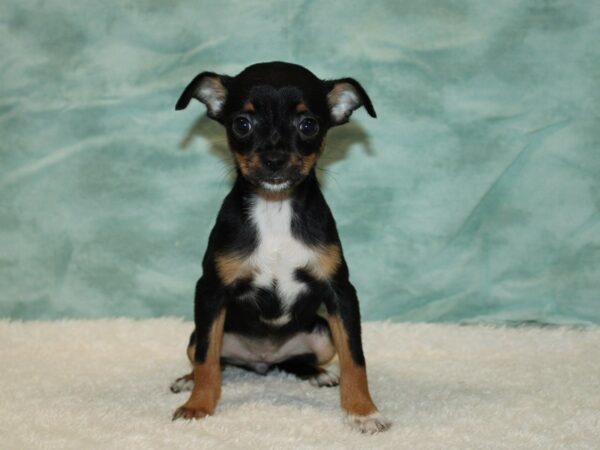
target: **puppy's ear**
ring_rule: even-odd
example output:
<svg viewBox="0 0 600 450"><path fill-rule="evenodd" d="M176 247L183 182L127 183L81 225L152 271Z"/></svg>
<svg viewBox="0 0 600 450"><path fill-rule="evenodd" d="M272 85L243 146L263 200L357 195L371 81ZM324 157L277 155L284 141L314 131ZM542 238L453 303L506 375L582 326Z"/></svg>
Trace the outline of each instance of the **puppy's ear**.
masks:
<svg viewBox="0 0 600 450"><path fill-rule="evenodd" d="M327 100L329 107L331 120L334 125L339 125L347 122L351 116L352 112L362 106L364 106L370 116L375 118L377 116L370 99L366 92L358 82L351 78L344 78L342 79L325 81L327 93Z"/></svg>
<svg viewBox="0 0 600 450"><path fill-rule="evenodd" d="M175 110L185 109L188 105L191 99L195 98L206 105L208 116L218 121L222 120L222 113L227 97L227 85L231 78L225 75L221 75L211 72L202 72L193 79L184 90L176 104Z"/></svg>

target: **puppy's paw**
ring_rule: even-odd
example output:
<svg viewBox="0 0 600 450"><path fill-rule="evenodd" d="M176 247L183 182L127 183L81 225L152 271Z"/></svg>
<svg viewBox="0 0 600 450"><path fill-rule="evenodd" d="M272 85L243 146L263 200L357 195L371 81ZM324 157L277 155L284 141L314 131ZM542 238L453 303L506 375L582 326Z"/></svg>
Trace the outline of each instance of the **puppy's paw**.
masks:
<svg viewBox="0 0 600 450"><path fill-rule="evenodd" d="M186 375L176 379L170 386L171 392L176 393L187 391L191 391L194 385L193 376L189 375Z"/></svg>
<svg viewBox="0 0 600 450"><path fill-rule="evenodd" d="M379 412L377 412L364 416L348 415L348 420L351 426L362 433L369 434L373 434L384 431L390 428L391 422L382 416Z"/></svg>
<svg viewBox="0 0 600 450"><path fill-rule="evenodd" d="M333 387L339 385L339 375L331 370L323 369L323 371L316 375L309 378L309 383L316 387Z"/></svg>
<svg viewBox="0 0 600 450"><path fill-rule="evenodd" d="M172 418L173 421L180 419L190 420L193 419L200 419L205 417L211 414L204 408L200 407L196 407L186 404L184 404L175 411Z"/></svg>

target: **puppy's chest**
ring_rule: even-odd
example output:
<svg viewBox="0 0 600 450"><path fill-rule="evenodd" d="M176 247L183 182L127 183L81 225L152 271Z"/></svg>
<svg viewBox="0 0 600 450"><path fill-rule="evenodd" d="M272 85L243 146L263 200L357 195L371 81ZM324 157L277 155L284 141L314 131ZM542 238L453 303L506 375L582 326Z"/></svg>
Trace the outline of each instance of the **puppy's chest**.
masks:
<svg viewBox="0 0 600 450"><path fill-rule="evenodd" d="M283 325L291 320L294 304L305 305L297 302L303 296L308 302L313 297L309 291L309 286L305 281L307 276L317 282L330 283L342 263L341 247L337 241L308 245L293 235L292 226L294 219L294 211L290 200L268 201L257 197L251 205L250 214L251 225L256 233L256 243L250 252L236 253L217 253L215 262L218 274L224 285L232 288L230 292L236 300L247 307L256 309L262 321L278 326ZM298 276L298 271L302 269L302 277Z"/></svg>
<svg viewBox="0 0 600 450"><path fill-rule="evenodd" d="M247 264L252 276L252 285L258 288L273 290L285 310L290 307L301 293L307 289L306 285L297 278L296 274L298 269L310 269L319 265L319 250L308 246L293 236L292 229L293 210L290 200L276 201L268 201L258 198L254 202L251 212L251 217L257 232L257 246L247 260Z"/></svg>

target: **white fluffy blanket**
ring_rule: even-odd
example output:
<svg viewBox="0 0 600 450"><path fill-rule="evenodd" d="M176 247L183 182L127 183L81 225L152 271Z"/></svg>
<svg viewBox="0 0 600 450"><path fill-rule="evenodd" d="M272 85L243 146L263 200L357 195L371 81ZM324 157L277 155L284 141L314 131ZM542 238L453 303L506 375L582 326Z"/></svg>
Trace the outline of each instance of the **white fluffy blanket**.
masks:
<svg viewBox="0 0 600 450"><path fill-rule="evenodd" d="M394 422L391 431L372 436L360 435L345 424L338 403L338 388L318 388L277 371L264 377L229 367L224 373L222 398L215 416L196 422L171 422L172 411L186 399L187 393L173 394L168 389L171 380L189 370L184 350L192 325L173 318L138 321L124 319L93 321L35 322L0 322L0 447L8 449L166 448L337 449L504 448L509 449L600 448L600 330L577 330L561 328L497 328L453 325L365 323L364 339L372 394L382 413Z"/></svg>

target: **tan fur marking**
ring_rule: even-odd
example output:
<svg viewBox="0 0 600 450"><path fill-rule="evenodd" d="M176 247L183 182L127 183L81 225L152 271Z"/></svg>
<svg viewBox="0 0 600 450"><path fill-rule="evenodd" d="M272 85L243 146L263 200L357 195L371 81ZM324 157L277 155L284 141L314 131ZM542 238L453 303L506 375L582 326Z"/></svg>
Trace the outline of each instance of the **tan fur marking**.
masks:
<svg viewBox="0 0 600 450"><path fill-rule="evenodd" d="M337 272L342 260L341 257L341 250L338 244L331 244L326 246L317 248L318 259L311 271L312 274L317 278L323 280L331 279Z"/></svg>
<svg viewBox="0 0 600 450"><path fill-rule="evenodd" d="M302 172L305 176L306 175L311 171L315 164L318 156L318 155L314 153L304 157L302 160Z"/></svg>
<svg viewBox="0 0 600 450"><path fill-rule="evenodd" d="M296 107L296 112L301 113L306 112L309 110L304 102L300 102Z"/></svg>
<svg viewBox="0 0 600 450"><path fill-rule="evenodd" d="M186 403L175 412L176 417L193 418L199 418L213 414L221 393L221 377L220 360L221 346L223 334L223 328L225 317L225 312L223 310L215 320L209 333L209 345L204 363L194 363L194 384L192 392Z"/></svg>
<svg viewBox="0 0 600 450"><path fill-rule="evenodd" d="M248 165L249 167L247 156L236 152L234 152L234 157L238 166L243 174L247 175L249 170Z"/></svg>
<svg viewBox="0 0 600 450"><path fill-rule="evenodd" d="M259 169L261 165L260 158L258 154L256 153L252 153L249 158L249 165L251 170L255 171Z"/></svg>
<svg viewBox="0 0 600 450"><path fill-rule="evenodd" d="M266 190L257 187L256 192L259 196L265 200L277 202L285 200L289 198L291 193L290 189L275 192Z"/></svg>
<svg viewBox="0 0 600 450"><path fill-rule="evenodd" d="M252 271L246 264L246 260L244 257L237 255L217 255L215 258L215 262L218 273L221 280L225 285L229 285L241 278L247 278L252 275Z"/></svg>
<svg viewBox="0 0 600 450"><path fill-rule="evenodd" d="M319 152L307 155L308 156L301 156L293 153L290 157L290 164L304 175L306 176L312 169L315 165L318 158L321 153L323 148L323 143L319 151Z"/></svg>
<svg viewBox="0 0 600 450"><path fill-rule="evenodd" d="M255 108L252 102L248 101L246 102L245 102L243 106L243 110L249 112L254 112L255 110Z"/></svg>
<svg viewBox="0 0 600 450"><path fill-rule="evenodd" d="M366 369L355 364L352 358L350 351L348 337L344 326L341 319L336 315L329 315L328 320L339 359L340 367L340 395L342 408L350 415L365 416L374 413L377 409L372 400L369 393Z"/></svg>
<svg viewBox="0 0 600 450"><path fill-rule="evenodd" d="M192 371L191 373L187 374L184 375L176 380L177 381L183 380L192 381L194 380L194 372Z"/></svg>
<svg viewBox="0 0 600 450"><path fill-rule="evenodd" d="M315 166L318 159L323 152L325 148L326 142L326 138L323 138L317 153L309 155L303 158L302 163L302 174L307 175L312 169Z"/></svg>
<svg viewBox="0 0 600 450"><path fill-rule="evenodd" d="M260 160L258 155L254 152L247 155L239 153L234 151L233 153L237 164L241 171L245 175L251 175L253 171L259 170L260 166Z"/></svg>

